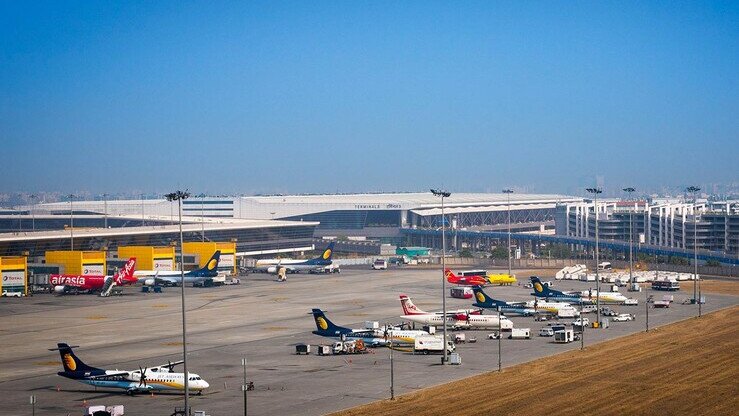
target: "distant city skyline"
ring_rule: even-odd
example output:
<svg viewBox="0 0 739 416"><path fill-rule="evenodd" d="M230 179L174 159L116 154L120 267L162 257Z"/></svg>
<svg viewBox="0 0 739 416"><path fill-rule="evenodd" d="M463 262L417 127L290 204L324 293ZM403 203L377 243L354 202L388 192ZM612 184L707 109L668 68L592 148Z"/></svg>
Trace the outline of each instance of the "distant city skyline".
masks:
<svg viewBox="0 0 739 416"><path fill-rule="evenodd" d="M161 194L179 188L214 194L332 193L424 190L436 185L458 192L496 192L509 187L529 192L583 195L585 186L602 185L607 196L619 196L619 189L631 185L641 192L678 192L688 184L736 192L739 175L739 3L733 2L512 2L373 2L369 3L299 2L42 2L3 2L0 8L0 134L4 158L0 166L0 193L36 192Z"/></svg>

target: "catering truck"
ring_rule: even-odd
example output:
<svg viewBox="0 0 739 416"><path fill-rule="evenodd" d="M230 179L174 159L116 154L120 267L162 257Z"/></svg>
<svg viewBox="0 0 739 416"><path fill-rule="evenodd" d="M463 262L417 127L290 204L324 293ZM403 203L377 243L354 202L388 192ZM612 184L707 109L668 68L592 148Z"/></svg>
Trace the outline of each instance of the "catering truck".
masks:
<svg viewBox="0 0 739 416"><path fill-rule="evenodd" d="M433 353L443 353L443 348L444 342L443 336L435 335L424 335L415 337L414 349L414 353L428 354ZM455 351L456 347L451 341L447 341L447 352L450 353Z"/></svg>

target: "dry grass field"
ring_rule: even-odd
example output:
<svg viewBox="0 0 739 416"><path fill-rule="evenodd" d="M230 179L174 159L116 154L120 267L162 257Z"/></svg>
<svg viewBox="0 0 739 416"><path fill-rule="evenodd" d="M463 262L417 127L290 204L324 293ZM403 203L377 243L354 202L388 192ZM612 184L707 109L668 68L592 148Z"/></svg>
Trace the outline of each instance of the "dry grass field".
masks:
<svg viewBox="0 0 739 416"><path fill-rule="evenodd" d="M711 280L701 280L701 291L708 293L714 293L729 294L739 296L739 281ZM683 291L692 290L692 285L685 285Z"/></svg>
<svg viewBox="0 0 739 416"><path fill-rule="evenodd" d="M739 305L695 319L691 319L593 346L583 351L566 352L509 368L500 373L489 373L404 395L393 401L382 401L336 413L341 416L368 415L378 416L393 415L568 415L731 415L739 411Z"/></svg>

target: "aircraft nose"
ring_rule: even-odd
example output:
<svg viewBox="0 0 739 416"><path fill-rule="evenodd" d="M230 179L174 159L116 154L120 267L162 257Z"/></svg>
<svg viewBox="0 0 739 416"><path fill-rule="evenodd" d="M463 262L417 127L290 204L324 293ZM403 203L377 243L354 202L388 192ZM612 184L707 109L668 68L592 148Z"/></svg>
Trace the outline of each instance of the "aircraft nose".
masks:
<svg viewBox="0 0 739 416"><path fill-rule="evenodd" d="M204 380L201 381L201 386L203 389L207 389L209 387L209 383Z"/></svg>

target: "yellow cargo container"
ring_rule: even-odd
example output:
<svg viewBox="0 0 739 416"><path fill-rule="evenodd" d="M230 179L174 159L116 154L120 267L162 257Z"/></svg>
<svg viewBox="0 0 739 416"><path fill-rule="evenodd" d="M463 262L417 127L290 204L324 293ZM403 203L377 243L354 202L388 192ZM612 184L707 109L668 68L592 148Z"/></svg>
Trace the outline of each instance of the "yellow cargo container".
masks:
<svg viewBox="0 0 739 416"><path fill-rule="evenodd" d="M235 260L236 246L236 242L184 242L183 254L195 254L199 256L199 266L204 267L207 262L218 249L221 253L218 270L233 275L237 273Z"/></svg>
<svg viewBox="0 0 739 416"><path fill-rule="evenodd" d="M170 246L154 247L156 246L127 246L118 248L118 259L127 259L131 257L136 257L136 270L157 271L174 271L176 262L175 259L175 251L174 247Z"/></svg>
<svg viewBox="0 0 739 416"><path fill-rule="evenodd" d="M28 294L27 263L27 257L23 256L10 256L8 257L0 257L0 273L1 277L0 282L0 293L5 292Z"/></svg>
<svg viewBox="0 0 739 416"><path fill-rule="evenodd" d="M45 255L45 260L47 264L55 264L63 266L63 273L75 275L106 275L106 252L102 251L47 251Z"/></svg>

